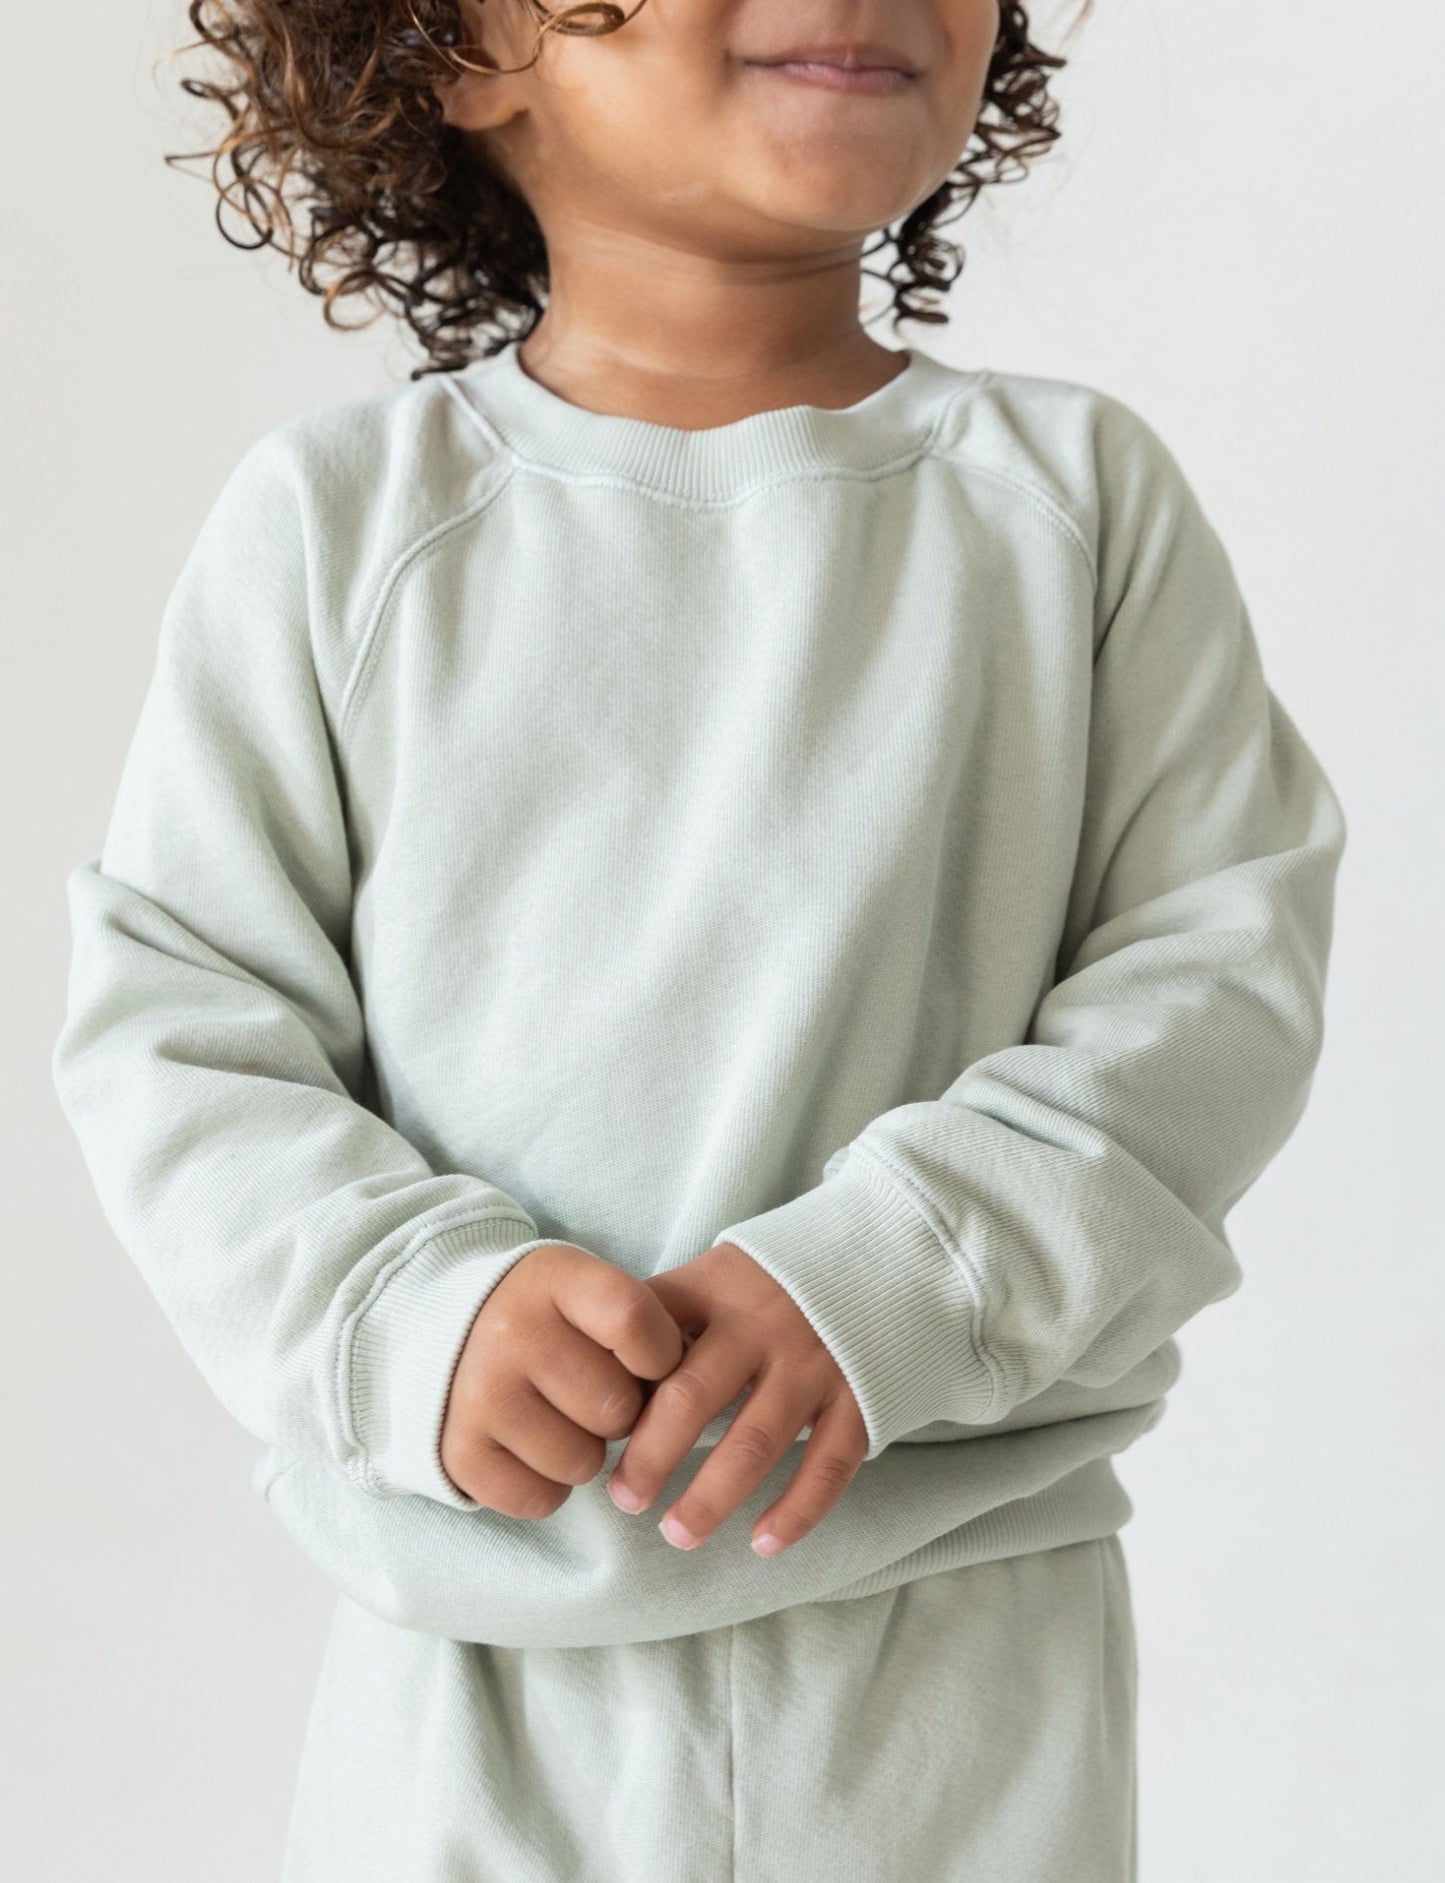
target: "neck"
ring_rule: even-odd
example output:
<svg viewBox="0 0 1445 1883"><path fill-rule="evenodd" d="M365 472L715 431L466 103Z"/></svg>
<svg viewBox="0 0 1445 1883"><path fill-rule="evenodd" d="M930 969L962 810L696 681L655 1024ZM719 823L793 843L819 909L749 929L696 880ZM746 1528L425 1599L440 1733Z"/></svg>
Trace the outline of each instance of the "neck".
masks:
<svg viewBox="0 0 1445 1883"><path fill-rule="evenodd" d="M868 336L858 319L861 267L855 242L844 256L809 260L805 268L775 260L740 264L670 250L635 255L610 232L608 242L559 244L544 315L518 349L530 377L577 405L687 429L725 425L756 412L800 403L833 408L851 405L882 387L899 369L899 355Z"/></svg>

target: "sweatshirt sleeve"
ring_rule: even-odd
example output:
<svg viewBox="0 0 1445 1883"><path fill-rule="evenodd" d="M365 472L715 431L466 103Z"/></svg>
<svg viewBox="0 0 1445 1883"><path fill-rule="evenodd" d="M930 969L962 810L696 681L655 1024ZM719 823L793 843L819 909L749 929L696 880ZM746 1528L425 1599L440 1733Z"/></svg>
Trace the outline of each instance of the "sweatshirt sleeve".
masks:
<svg viewBox="0 0 1445 1883"><path fill-rule="evenodd" d="M1024 1040L972 1061L940 1096L886 1110L828 1158L816 1187L721 1231L789 1291L839 1363L861 1406L872 1458L902 1435L937 1420L988 1425L1061 1380L1102 1388L1121 1378L1206 1305L1232 1294L1242 1278L1223 1220L1290 1136L1302 1114L1323 1042L1323 1007L1335 881L1347 831L1340 803L1316 758L1266 682L1252 625L1225 550L1173 456L1147 424L1116 400L1128 427L1100 513L1087 774L1082 831L1053 984L1036 1005Z"/></svg>
<svg viewBox="0 0 1445 1883"><path fill-rule="evenodd" d="M348 966L352 879L342 785L316 657L311 569L338 549L318 537L306 501L304 461L279 428L249 447L206 516L161 616L156 657L99 857L78 862L65 879L72 939L65 1019L52 1053L53 1082L107 1219L211 1389L243 1426L267 1444L333 1464L374 1497L416 1493L465 1511L480 1508L445 1476L438 1448L449 1383L473 1316L512 1264L546 1239L522 1206L479 1174L437 1171L367 1104L364 1017Z"/></svg>

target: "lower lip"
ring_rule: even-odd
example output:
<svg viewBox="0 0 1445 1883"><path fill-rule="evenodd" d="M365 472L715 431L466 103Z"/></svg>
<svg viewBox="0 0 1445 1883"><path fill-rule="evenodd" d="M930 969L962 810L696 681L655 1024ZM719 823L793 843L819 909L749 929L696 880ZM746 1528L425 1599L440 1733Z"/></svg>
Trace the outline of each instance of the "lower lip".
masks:
<svg viewBox="0 0 1445 1883"><path fill-rule="evenodd" d="M882 96L896 93L911 85L913 76L896 68L874 67L849 67L813 62L758 63L756 69L772 72L801 83L845 93Z"/></svg>

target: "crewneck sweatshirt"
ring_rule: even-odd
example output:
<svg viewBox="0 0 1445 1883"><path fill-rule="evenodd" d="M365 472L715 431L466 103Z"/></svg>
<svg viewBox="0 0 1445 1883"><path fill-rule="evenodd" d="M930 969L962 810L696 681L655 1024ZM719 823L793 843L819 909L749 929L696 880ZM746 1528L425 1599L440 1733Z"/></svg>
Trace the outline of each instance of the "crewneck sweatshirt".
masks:
<svg viewBox="0 0 1445 1883"><path fill-rule="evenodd" d="M1065 379L947 365L915 349L883 388L842 409L797 404L696 431L584 408L542 386L510 346L467 367L299 414L256 438L221 485L174 584L101 851L67 875L73 956L53 1076L108 1221L214 1394L263 1446L253 1481L288 1534L353 1599L400 1625L497 1645L581 1646L677 1636L815 1600L854 1598L957 1565L1111 1534L1134 1514L1113 1459L1158 1422L1181 1365L1177 1331L1242 1280L1225 1219L1296 1127L1319 1059L1343 810L1319 762L1271 688L1232 562L1169 446L1120 398ZM785 1288L837 1360L860 1405L870 1449L836 1506L807 1536L770 1560L748 1548L751 1525L793 1478L807 1427L758 1490L696 1550L677 1551L656 1526L742 1403L714 1419L646 1516L616 1510L602 1470L541 1521L492 1512L447 1478L438 1446L451 1376L473 1317L516 1260L548 1240L572 1241L644 1279L732 1241Z"/></svg>

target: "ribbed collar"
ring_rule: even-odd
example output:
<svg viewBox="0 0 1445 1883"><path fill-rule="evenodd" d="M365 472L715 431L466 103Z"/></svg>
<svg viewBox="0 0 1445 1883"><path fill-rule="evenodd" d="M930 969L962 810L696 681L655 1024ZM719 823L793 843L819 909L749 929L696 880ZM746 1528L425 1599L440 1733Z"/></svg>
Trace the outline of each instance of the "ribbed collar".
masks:
<svg viewBox="0 0 1445 1883"><path fill-rule="evenodd" d="M566 400L527 374L513 341L502 351L451 374L451 381L504 448L517 458L565 477L607 476L696 500L726 500L753 486L776 481L780 476L819 470L876 472L919 455L939 423L952 394L987 375L944 364L915 349L903 348L910 363L885 385L848 407L830 408L802 404L762 411L716 427L685 429L618 414L599 413Z"/></svg>

